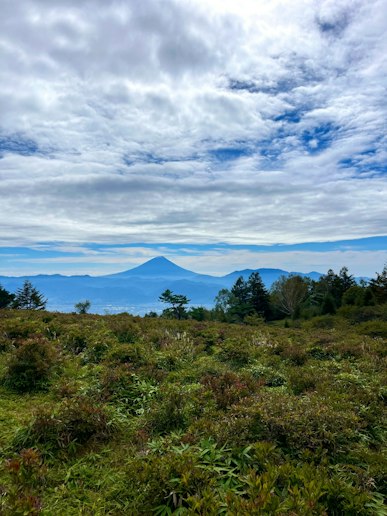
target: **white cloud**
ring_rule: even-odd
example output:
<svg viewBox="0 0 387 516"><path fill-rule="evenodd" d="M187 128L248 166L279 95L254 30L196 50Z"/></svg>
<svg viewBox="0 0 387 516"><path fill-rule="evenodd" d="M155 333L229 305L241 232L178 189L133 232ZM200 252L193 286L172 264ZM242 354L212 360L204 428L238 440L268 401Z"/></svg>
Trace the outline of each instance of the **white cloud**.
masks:
<svg viewBox="0 0 387 516"><path fill-rule="evenodd" d="M1 66L0 71L0 137L35 141L39 152L25 155L4 151L0 164L0 232L2 244L21 245L44 241L91 242L166 242L291 243L366 237L385 233L387 214L385 206L386 178L379 172L385 161L385 95L386 41L385 0L354 1L212 1L87 1L3 0L0 33ZM239 159L220 160L215 152L225 149L242 150Z"/></svg>

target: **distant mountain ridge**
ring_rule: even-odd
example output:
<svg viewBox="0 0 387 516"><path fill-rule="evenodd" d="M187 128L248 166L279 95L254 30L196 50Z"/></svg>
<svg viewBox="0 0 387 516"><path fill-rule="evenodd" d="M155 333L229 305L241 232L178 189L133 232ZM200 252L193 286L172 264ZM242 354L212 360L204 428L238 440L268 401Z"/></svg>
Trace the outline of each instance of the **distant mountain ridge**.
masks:
<svg viewBox="0 0 387 516"><path fill-rule="evenodd" d="M163 256L156 257L148 261L141 265L125 271L109 275L104 277L127 277L138 276L143 277L154 276L163 277L167 276L180 277L186 277L195 276L196 273L183 268L177 265Z"/></svg>
<svg viewBox="0 0 387 516"><path fill-rule="evenodd" d="M58 274L48 275L41 274L18 277L0 276L0 284L5 288L13 292L20 287L25 279L29 279L44 295L48 300L47 309L52 310L65 311L73 311L75 303L87 299L92 302L91 311L97 313L114 313L126 311L136 314L142 314L150 310L159 310L163 307L158 301L158 297L167 288L177 293L186 295L191 301L191 305L203 305L209 307L213 305L214 300L220 289L231 287L239 276L247 278L254 272L259 272L267 289L282 275L297 274L317 280L322 274L314 271L309 273L290 272L280 269L269 268L247 269L232 272L223 276L214 276L196 273L181 267L164 257L159 256L131 269L109 275L97 276L84 275L66 276Z"/></svg>

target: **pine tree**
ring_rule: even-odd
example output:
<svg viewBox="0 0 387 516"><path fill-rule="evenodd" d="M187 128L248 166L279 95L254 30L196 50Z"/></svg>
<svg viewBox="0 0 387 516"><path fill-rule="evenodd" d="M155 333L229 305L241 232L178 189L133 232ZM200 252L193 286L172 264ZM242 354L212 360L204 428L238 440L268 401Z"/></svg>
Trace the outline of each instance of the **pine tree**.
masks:
<svg viewBox="0 0 387 516"><path fill-rule="evenodd" d="M382 273L376 273L377 275L376 279L372 279L369 284L369 286L373 293L377 302L380 303L387 303L387 263L383 269Z"/></svg>
<svg viewBox="0 0 387 516"><path fill-rule="evenodd" d="M17 290L13 304L13 308L19 309L32 310L44 310L46 306L47 301L44 297L32 284L29 280L25 280L23 287Z"/></svg>
<svg viewBox="0 0 387 516"><path fill-rule="evenodd" d="M250 315L252 312L252 308L250 304L249 293L249 287L247 283L241 275L236 281L231 289L230 294L230 307L229 312L232 321L237 322L242 322L246 315Z"/></svg>
<svg viewBox="0 0 387 516"><path fill-rule="evenodd" d="M168 317L172 316L173 317L180 320L181 319L186 318L187 314L185 306L191 301L185 296L178 294L174 294L171 290L167 289L159 296L159 301L172 305L163 311L163 315L165 315Z"/></svg>
<svg viewBox="0 0 387 516"><path fill-rule="evenodd" d="M9 292L0 285L0 309L10 307L12 302L13 302L15 296Z"/></svg>
<svg viewBox="0 0 387 516"><path fill-rule="evenodd" d="M270 306L270 297L268 292L265 286L259 273L257 272L253 272L248 279L247 285L248 289L248 302L255 314L263 316L266 320L270 315L271 311Z"/></svg>

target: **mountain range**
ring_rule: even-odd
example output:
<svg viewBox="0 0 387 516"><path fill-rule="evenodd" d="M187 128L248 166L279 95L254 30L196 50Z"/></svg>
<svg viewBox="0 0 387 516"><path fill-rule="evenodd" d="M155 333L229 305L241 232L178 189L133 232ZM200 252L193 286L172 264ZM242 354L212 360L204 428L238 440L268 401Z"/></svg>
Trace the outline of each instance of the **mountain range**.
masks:
<svg viewBox="0 0 387 516"><path fill-rule="evenodd" d="M141 315L150 310L160 311L163 307L158 298L165 289L169 289L175 293L186 295L190 300L190 305L200 305L211 307L218 292L223 288L230 288L240 275L247 279L252 272L259 272L267 289L282 275L296 274L318 280L322 274L318 272L302 273L269 268L247 269L232 272L224 276L215 276L199 274L179 266L164 257L156 257L137 267L118 273L101 276L80 275L74 276L67 276L58 274L15 277L0 276L0 285L13 293L20 287L26 279L30 280L33 284L48 300L47 310L69 312L74 311L74 303L87 299L91 301L91 312L98 313L111 313L128 312Z"/></svg>

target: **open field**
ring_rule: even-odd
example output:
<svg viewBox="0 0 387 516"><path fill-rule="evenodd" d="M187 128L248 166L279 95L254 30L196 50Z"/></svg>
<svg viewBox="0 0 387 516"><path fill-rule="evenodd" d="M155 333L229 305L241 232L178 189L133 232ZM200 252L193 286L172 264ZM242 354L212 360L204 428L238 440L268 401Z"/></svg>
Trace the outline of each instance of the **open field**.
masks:
<svg viewBox="0 0 387 516"><path fill-rule="evenodd" d="M38 514L51 515L193 514L288 515L387 515L384 504L387 482L386 425L386 377L387 305L372 307L348 307L334 316L323 316L300 322L247 325L132 317L128 314L105 316L0 310L0 513L6 515Z"/></svg>

